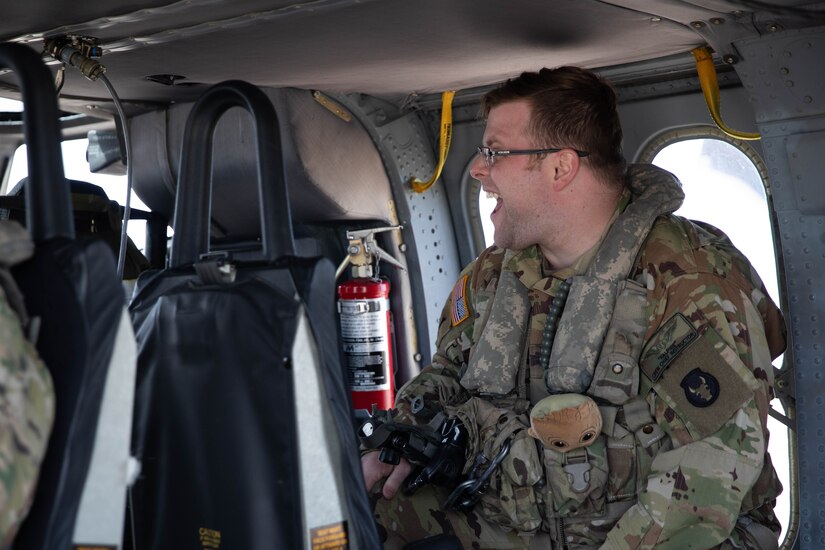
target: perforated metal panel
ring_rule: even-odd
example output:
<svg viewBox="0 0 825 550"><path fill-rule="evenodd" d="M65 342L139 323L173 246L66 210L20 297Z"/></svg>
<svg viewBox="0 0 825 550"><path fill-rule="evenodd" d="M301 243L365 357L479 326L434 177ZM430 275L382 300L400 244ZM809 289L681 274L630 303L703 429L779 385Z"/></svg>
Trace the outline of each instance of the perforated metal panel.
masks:
<svg viewBox="0 0 825 550"><path fill-rule="evenodd" d="M414 176L427 181L436 169L436 159L432 139L423 123L415 113L400 113L394 106L374 98L359 95L356 102L353 97L342 99L353 112L373 125L369 128L390 174L399 220L404 226L403 232L408 265L412 273L410 279L413 301L416 306L424 305L425 311L416 311L415 322L417 328L416 359L421 366L429 364L433 351L440 313L461 269L445 191L441 179L424 193L415 193L409 183Z"/></svg>
<svg viewBox="0 0 825 550"><path fill-rule="evenodd" d="M823 199L825 167L825 71L820 58L825 44L825 27L797 31L780 32L760 39L746 40L736 44L745 61L736 69L751 98L762 137L765 160L769 169L781 240L786 281L786 298L785 311L795 372L795 381L799 468L799 503L800 521L797 548L825 549L825 390L824 353L825 312L825 203Z"/></svg>
<svg viewBox="0 0 825 550"><path fill-rule="evenodd" d="M435 170L433 150L423 124L414 115L408 115L379 129L386 152L391 155L397 165L403 192L395 195L405 199L409 215L407 219L414 237L415 253L421 278L423 300L426 305L427 329L425 333L430 344L434 342L441 310L460 270L448 205L441 181L437 181L431 188L423 193L413 192L408 183L414 176L426 181ZM422 352L427 364L432 349L425 351L422 344Z"/></svg>

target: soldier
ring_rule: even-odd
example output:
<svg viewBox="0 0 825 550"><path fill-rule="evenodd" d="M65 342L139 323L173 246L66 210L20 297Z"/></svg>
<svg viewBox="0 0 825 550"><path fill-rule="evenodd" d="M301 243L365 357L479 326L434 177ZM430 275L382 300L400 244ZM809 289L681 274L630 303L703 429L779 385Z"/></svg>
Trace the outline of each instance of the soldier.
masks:
<svg viewBox="0 0 825 550"><path fill-rule="evenodd" d="M591 72L571 66L525 74L486 94L481 106L488 125L470 173L498 200L492 215L496 242L462 271L441 317L433 363L400 390L395 403L403 422L425 424L440 410L461 420L469 434L464 472L498 454L506 442L511 448L491 479L490 487L470 513L441 508L450 489L428 485L409 497L398 490L412 467L404 460L395 467L379 462L375 451L363 454L362 464L368 489L377 483L375 514L388 549L441 532L456 535L465 548L776 548L780 527L772 508L781 489L767 451L767 417L773 382L772 360L785 349L783 318L748 261L718 229L673 215L685 196L673 175L649 165L626 166L621 149L622 136L613 89ZM592 444L565 452L545 447L527 435L530 408L543 397L563 393L585 394L597 402L603 420L601 432Z"/></svg>
<svg viewBox="0 0 825 550"><path fill-rule="evenodd" d="M48 371L24 333L23 326L26 316L21 295L8 270L11 266L28 258L33 253L33 244L25 230L14 221L1 221L0 226L0 548L8 548L31 506L41 465L44 457L52 426L55 405L52 381Z"/></svg>

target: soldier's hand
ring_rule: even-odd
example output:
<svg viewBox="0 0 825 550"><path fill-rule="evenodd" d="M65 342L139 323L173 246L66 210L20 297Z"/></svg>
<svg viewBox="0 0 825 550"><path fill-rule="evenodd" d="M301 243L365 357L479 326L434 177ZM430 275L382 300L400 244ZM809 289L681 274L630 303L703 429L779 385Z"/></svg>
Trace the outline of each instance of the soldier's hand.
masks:
<svg viewBox="0 0 825 550"><path fill-rule="evenodd" d="M383 463L379 459L380 452L376 451L365 454L361 458L361 463L367 491L370 491L377 482L386 477L387 479L383 487L382 494L384 498L389 499L393 498L412 470L412 467L406 459L401 458L399 464L395 465Z"/></svg>

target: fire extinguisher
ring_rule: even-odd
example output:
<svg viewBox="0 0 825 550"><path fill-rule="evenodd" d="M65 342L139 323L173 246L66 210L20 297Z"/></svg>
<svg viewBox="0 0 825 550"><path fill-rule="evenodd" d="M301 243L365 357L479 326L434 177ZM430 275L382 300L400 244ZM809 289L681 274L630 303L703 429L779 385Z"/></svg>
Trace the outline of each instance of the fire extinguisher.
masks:
<svg viewBox="0 0 825 550"><path fill-rule="evenodd" d="M390 282L378 277L372 263L382 259L403 269L402 265L378 246L374 237L377 232L399 229L400 226L347 232L348 245L348 256L339 269L339 274L347 264L351 264L352 278L340 284L337 289L341 339L345 366L354 409L372 410L373 405L384 410L392 408L395 394L390 303Z"/></svg>

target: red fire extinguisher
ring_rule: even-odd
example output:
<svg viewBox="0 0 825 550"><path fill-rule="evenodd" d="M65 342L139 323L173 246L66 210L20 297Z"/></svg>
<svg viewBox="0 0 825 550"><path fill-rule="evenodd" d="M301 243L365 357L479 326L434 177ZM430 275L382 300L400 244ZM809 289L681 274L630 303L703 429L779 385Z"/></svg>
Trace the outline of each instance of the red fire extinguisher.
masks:
<svg viewBox="0 0 825 550"><path fill-rule="evenodd" d="M373 405L385 410L393 407L395 391L392 342L391 337L390 284L387 280L373 277L373 260L379 258L404 269L399 262L376 245L374 233L400 228L390 227L347 232L349 243L349 256L345 263L351 263L353 279L344 282L338 286L338 307L340 322L340 333L346 370L354 409L372 410Z"/></svg>
<svg viewBox="0 0 825 550"><path fill-rule="evenodd" d="M374 403L379 409L389 409L393 407L395 389L390 336L390 322L389 299L390 285L387 280L358 278L339 284L338 289L341 335L346 370L354 408L371 410Z"/></svg>

